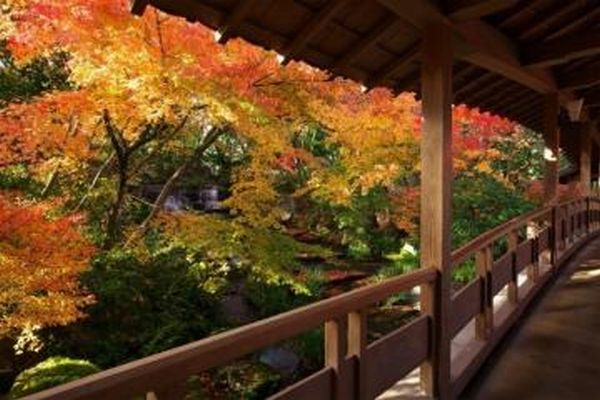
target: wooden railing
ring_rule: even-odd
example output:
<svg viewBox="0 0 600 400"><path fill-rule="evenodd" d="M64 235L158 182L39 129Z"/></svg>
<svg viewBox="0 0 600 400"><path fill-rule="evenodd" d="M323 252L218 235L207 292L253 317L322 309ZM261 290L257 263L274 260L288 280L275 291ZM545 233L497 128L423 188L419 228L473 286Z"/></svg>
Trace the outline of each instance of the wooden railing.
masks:
<svg viewBox="0 0 600 400"><path fill-rule="evenodd" d="M324 326L325 355L323 368L271 397L271 399L371 399L383 392L424 363L431 362L434 322L430 315L421 315L400 328L371 343L367 342L367 309L392 295L418 287L439 285L440 275L436 269L422 269L300 308L102 372L28 397L28 399L126 399L139 398L154 399L182 399L185 394L185 383L189 377L230 362L318 327ZM505 223L480 236L452 254L453 268L470 261L476 265L477 277L451 295L450 314L447 319L452 351L449 378L450 393L440 393L443 398L456 398L501 338L514 323L536 294L572 253L600 230L600 199L583 198L538 210ZM435 293L433 289L422 293Z"/></svg>

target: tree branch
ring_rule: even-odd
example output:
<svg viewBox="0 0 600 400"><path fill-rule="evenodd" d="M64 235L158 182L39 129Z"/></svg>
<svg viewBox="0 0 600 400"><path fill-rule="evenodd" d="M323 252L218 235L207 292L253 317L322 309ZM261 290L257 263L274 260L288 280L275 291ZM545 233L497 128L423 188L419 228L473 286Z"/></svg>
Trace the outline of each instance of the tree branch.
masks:
<svg viewBox="0 0 600 400"><path fill-rule="evenodd" d="M108 167L115 156L115 152L112 152L99 169L96 173L85 194L81 199L77 206L74 208L73 212L78 212L87 200L98 181L101 176Z"/></svg>
<svg viewBox="0 0 600 400"><path fill-rule="evenodd" d="M213 127L209 132L200 146L194 151L193 155L175 170L164 185L154 203L150 213L140 226L138 231L133 233L127 242L129 244L145 234L149 227L150 223L164 206L165 202L172 191L176 182L197 159L202 157L206 150L212 146L217 139L227 130L227 127Z"/></svg>

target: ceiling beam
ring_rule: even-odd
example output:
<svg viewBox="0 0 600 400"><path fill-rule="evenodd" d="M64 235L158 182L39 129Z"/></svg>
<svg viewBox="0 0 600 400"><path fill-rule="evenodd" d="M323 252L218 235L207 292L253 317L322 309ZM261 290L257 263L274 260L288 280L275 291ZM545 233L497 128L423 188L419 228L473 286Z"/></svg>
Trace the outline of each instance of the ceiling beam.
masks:
<svg viewBox="0 0 600 400"><path fill-rule="evenodd" d="M291 42L287 45L282 53L283 57L282 64L286 64L297 56L301 51L330 21L346 2L346 0L333 0L328 2L326 6L317 13L301 31L301 32L294 37Z"/></svg>
<svg viewBox="0 0 600 400"><path fill-rule="evenodd" d="M225 44L232 36L236 28L241 24L245 17L249 14L256 2L256 0L243 0L234 8L233 12L228 14L226 20L222 23L220 27L217 31L215 36L218 43Z"/></svg>
<svg viewBox="0 0 600 400"><path fill-rule="evenodd" d="M397 57L390 63L386 65L366 81L364 85L369 88L377 86L389 78L393 77L394 75L414 62L420 57L420 41L411 46L405 53Z"/></svg>
<svg viewBox="0 0 600 400"><path fill-rule="evenodd" d="M569 2L560 3L559 8L540 20L532 24L523 32L519 35L518 39L522 41L532 41L540 37L554 26L558 25L572 14L578 12L580 7L588 1L585 0L572 0Z"/></svg>
<svg viewBox="0 0 600 400"><path fill-rule="evenodd" d="M142 16L145 11L145 10L149 4L149 0L130 0L130 8L131 12L135 15Z"/></svg>
<svg viewBox="0 0 600 400"><path fill-rule="evenodd" d="M600 84L600 65L596 65L560 74L557 75L558 84L561 89L580 89Z"/></svg>
<svg viewBox="0 0 600 400"><path fill-rule="evenodd" d="M584 14L570 22L565 24L559 29L554 32L547 37L547 40L552 40L565 35L593 20L600 15L600 7L598 7L598 0L594 0L590 6Z"/></svg>
<svg viewBox="0 0 600 400"><path fill-rule="evenodd" d="M518 0L457 0L453 2L452 9L448 11L448 16L455 21L461 21L477 19L496 13L511 7L516 4Z"/></svg>
<svg viewBox="0 0 600 400"><path fill-rule="evenodd" d="M376 45L386 35L391 32L391 30L397 26L398 18L394 15L389 15L382 23L378 23L376 27L366 35L361 38L357 43L353 45L351 49L335 62L334 68L340 68L349 65L368 49Z"/></svg>
<svg viewBox="0 0 600 400"><path fill-rule="evenodd" d="M509 38L490 25L482 21L471 21L455 25L455 30L463 43L457 56L464 60L499 74L522 85L541 93L552 93L557 91L556 85L552 71L548 69L531 69L523 67L520 62L518 48Z"/></svg>
<svg viewBox="0 0 600 400"><path fill-rule="evenodd" d="M475 106L479 105L484 108L490 109L491 108L498 108L498 103L503 99L510 99L515 92L518 92L518 85L513 82L498 78L493 84L484 89L469 96L467 100ZM490 94L490 86L492 87L493 93ZM499 82L500 87L496 86Z"/></svg>
<svg viewBox="0 0 600 400"><path fill-rule="evenodd" d="M418 30L423 31L429 24L438 23L450 25L454 34L454 38L457 57L478 66L499 74L541 93L554 93L557 89L552 72L548 69L531 69L525 68L521 65L517 46L506 36L490 25L480 20L455 23L444 15L440 11L430 0L409 1L397 0L377 0L383 5Z"/></svg>
<svg viewBox="0 0 600 400"><path fill-rule="evenodd" d="M455 98L457 99L472 95L474 91L480 90L483 88L487 88L488 84L492 83L496 80L497 76L489 71L484 71L482 74L475 78L470 80L469 82L460 87L455 88L454 93Z"/></svg>
<svg viewBox="0 0 600 400"><path fill-rule="evenodd" d="M522 58L523 64L532 67L546 67L567 62L571 60L596 54L600 54L600 30L594 30L581 34L575 34L544 42L530 44L522 48Z"/></svg>

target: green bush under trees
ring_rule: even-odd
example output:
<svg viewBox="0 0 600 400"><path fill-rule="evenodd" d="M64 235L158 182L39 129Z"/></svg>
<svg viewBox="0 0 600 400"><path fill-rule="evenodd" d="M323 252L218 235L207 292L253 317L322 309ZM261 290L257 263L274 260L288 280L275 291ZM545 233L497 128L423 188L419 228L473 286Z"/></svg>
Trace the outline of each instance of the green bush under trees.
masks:
<svg viewBox="0 0 600 400"><path fill-rule="evenodd" d="M62 384L99 372L101 370L89 361L74 359L63 357L52 357L43 361L31 368L24 371L18 375L9 394L9 399L15 399L41 391Z"/></svg>

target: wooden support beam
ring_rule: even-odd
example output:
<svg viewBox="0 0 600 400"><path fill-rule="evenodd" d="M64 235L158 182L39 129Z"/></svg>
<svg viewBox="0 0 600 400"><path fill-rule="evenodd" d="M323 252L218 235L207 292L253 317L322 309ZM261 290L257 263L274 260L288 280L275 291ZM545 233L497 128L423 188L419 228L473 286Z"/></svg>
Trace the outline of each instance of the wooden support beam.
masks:
<svg viewBox="0 0 600 400"><path fill-rule="evenodd" d="M582 4L581 0L573 0L569 2L560 3L558 9L548 13L548 15L541 20L534 23L519 35L518 39L525 42L537 39L554 26L560 25L560 22L570 15L578 11ZM586 3L585 0L582 3Z"/></svg>
<svg viewBox="0 0 600 400"><path fill-rule="evenodd" d="M484 97L486 98L479 99L475 96L470 98L470 100L474 105L479 107L483 109L488 109L492 107L498 108L499 105L507 101L514 101L515 97L519 91L519 87L513 82L503 82L505 85L495 90L494 94Z"/></svg>
<svg viewBox="0 0 600 400"><path fill-rule="evenodd" d="M377 0L383 5L417 30L422 32L427 24L436 23L444 24L450 27L449 35L453 38L456 56L465 61L501 75L541 93L553 93L557 91L552 71L548 69L534 69L524 68L521 64L517 46L504 34L490 25L480 20L475 20L458 23L452 21L440 12L439 8L430 0L422 0L410 2L401 0Z"/></svg>
<svg viewBox="0 0 600 400"><path fill-rule="evenodd" d="M256 2L256 0L243 0L235 7L233 11L228 14L226 19L220 26L220 27L216 33L217 42L221 44L225 44L232 36L235 30L242 22L252 9Z"/></svg>
<svg viewBox="0 0 600 400"><path fill-rule="evenodd" d="M579 28L584 25L588 22L593 20L600 15L600 7L598 7L598 1L594 0L590 6L587 13L586 12L578 18L564 25L559 29L554 32L547 37L547 40L552 40L565 35Z"/></svg>
<svg viewBox="0 0 600 400"><path fill-rule="evenodd" d="M450 20L440 12L439 7L430 0L409 1L399 0L378 0L381 4L397 15L416 30L421 31L432 24L447 24Z"/></svg>
<svg viewBox="0 0 600 400"><path fill-rule="evenodd" d="M542 120L541 113L543 108L538 98L529 97L525 96L526 101L518 101L513 107L512 105L508 107L506 112L510 115L515 115L517 120L521 118L527 118L531 122L538 122Z"/></svg>
<svg viewBox="0 0 600 400"><path fill-rule="evenodd" d="M454 70L453 82L455 83L460 82L466 82L468 81L478 73L478 68L475 66L471 64L466 64L466 66L465 66L459 70Z"/></svg>
<svg viewBox="0 0 600 400"><path fill-rule="evenodd" d="M378 24L375 28L366 35L362 37L358 43L353 44L351 49L335 62L334 69L337 69L349 65L368 49L374 46L397 26L398 18L394 15L389 15L383 22Z"/></svg>
<svg viewBox="0 0 600 400"><path fill-rule="evenodd" d="M591 172L592 134L591 135L592 126L591 122L587 121L581 124L579 155L580 182L584 197L590 195L591 183Z"/></svg>
<svg viewBox="0 0 600 400"><path fill-rule="evenodd" d="M448 15L452 20L459 21L478 19L501 11L511 7L516 4L518 0L457 0L452 2L452 8L448 14Z"/></svg>
<svg viewBox="0 0 600 400"><path fill-rule="evenodd" d="M470 80L470 81L461 87L454 90L454 97L459 98L464 97L464 95L468 96L475 91L479 90L483 87L485 88L487 84L494 82L495 75L488 71L484 71L482 74L475 78Z"/></svg>
<svg viewBox="0 0 600 400"><path fill-rule="evenodd" d="M379 85L414 62L419 58L421 47L419 43L416 43L409 48L405 53L399 56L393 61L378 71L365 82L365 85L370 88Z"/></svg>
<svg viewBox="0 0 600 400"><path fill-rule="evenodd" d="M533 43L526 46L522 49L522 60L524 64L530 67L546 67L563 63L571 60L596 54L600 54L600 30L593 30L582 34L574 34L541 43Z"/></svg>
<svg viewBox="0 0 600 400"><path fill-rule="evenodd" d="M560 138L558 122L559 107L558 96L550 94L544 100L543 123L543 134L545 143L544 156L545 163L544 184L544 199L546 204L555 204L557 201L558 192L557 194L559 174L559 148Z"/></svg>
<svg viewBox="0 0 600 400"><path fill-rule="evenodd" d="M522 113L526 111L532 110L533 113L537 113L539 110L539 105L536 101L537 94L532 95L530 94L517 97L498 105L498 108L505 110L509 114L518 114Z"/></svg>
<svg viewBox="0 0 600 400"><path fill-rule="evenodd" d="M579 69L561 74L557 76L558 84L561 89L580 89L600 84L600 65L594 65L581 69Z"/></svg>
<svg viewBox="0 0 600 400"><path fill-rule="evenodd" d="M140 16L144 13L146 9L149 4L149 0L130 0L130 9L132 14Z"/></svg>
<svg viewBox="0 0 600 400"><path fill-rule="evenodd" d="M422 72L421 81L423 128L421 143L421 215L420 220L421 268L432 267L438 269L440 273L438 284L422 288L421 295L422 312L432 318L432 338L430 359L421 367L423 385L428 395L443 399L448 397L450 392L450 343L449 326L451 271L451 227L452 151L451 145L452 131L452 65L453 59L451 33L446 25L436 24L425 29L422 46Z"/></svg>
<svg viewBox="0 0 600 400"><path fill-rule="evenodd" d="M548 69L525 69L521 64L517 47L510 39L490 25L482 21L471 21L453 26L463 42L462 46L456 55L462 59L503 76L522 85L541 93L553 93L557 91L553 73Z"/></svg>
<svg viewBox="0 0 600 400"><path fill-rule="evenodd" d="M329 23L334 16L342 7L346 2L346 0L334 0L327 2L326 6L318 12L293 40L287 45L282 53L284 57L282 64L286 64L291 60L295 58L310 41L315 36Z"/></svg>
<svg viewBox="0 0 600 400"><path fill-rule="evenodd" d="M486 85L460 96L455 93L455 99L463 98L463 99L474 107L480 106L485 108L483 100L490 99L490 104L493 104L494 102L500 94L504 95L505 93L502 89L506 87L511 87L514 91L514 84L497 76L492 74L493 79Z"/></svg>

